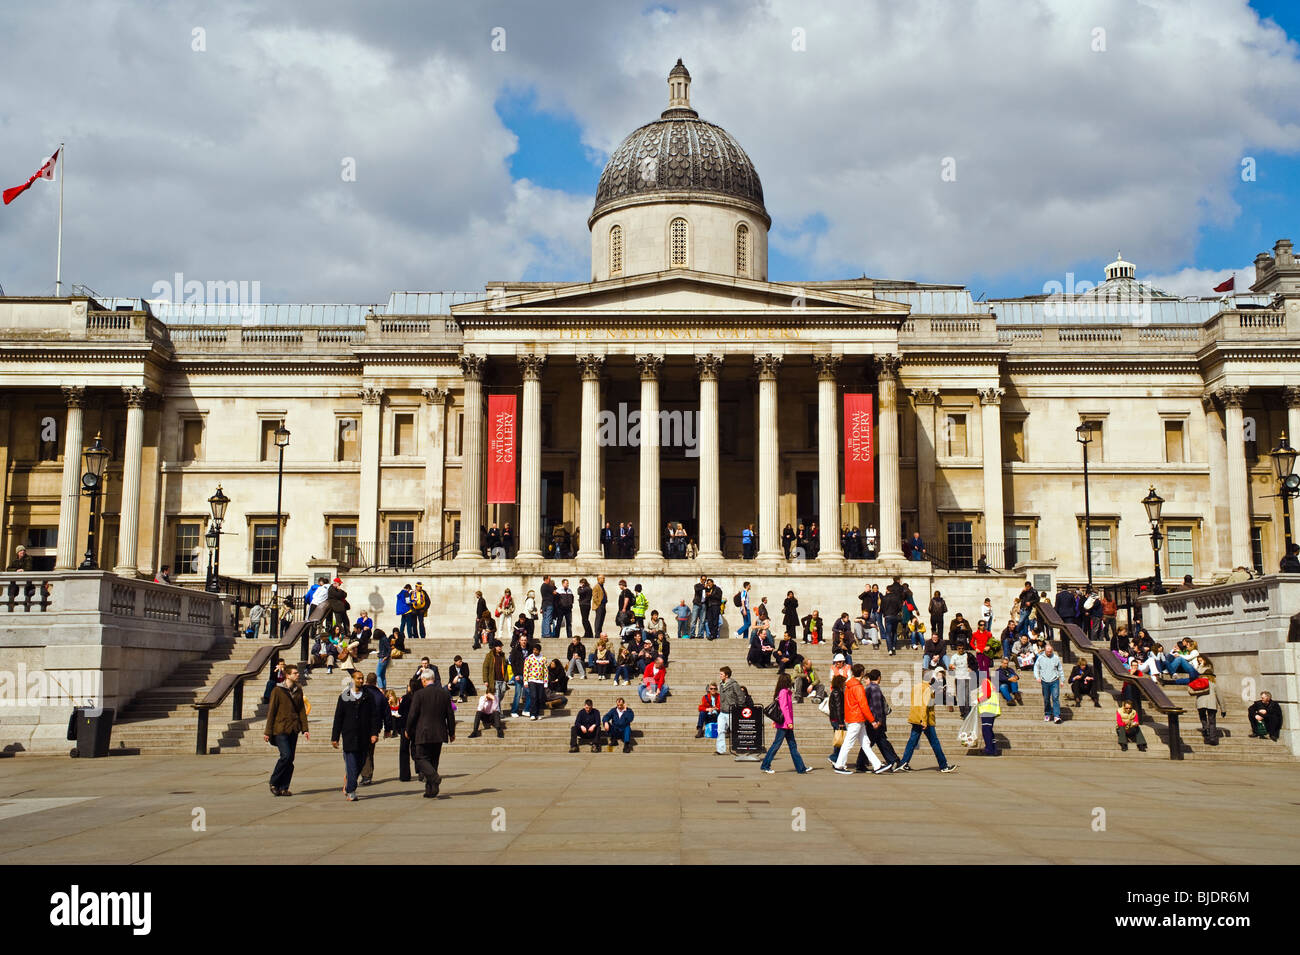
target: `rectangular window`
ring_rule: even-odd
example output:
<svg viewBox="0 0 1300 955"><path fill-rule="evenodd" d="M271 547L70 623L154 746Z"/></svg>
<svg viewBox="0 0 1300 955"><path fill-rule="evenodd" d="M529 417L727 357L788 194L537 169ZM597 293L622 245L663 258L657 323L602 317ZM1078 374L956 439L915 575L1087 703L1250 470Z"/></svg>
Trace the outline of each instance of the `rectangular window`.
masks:
<svg viewBox="0 0 1300 955"><path fill-rule="evenodd" d="M336 460L342 462L351 461L360 461L359 423L356 417L342 417L337 420L336 449Z"/></svg>
<svg viewBox="0 0 1300 955"><path fill-rule="evenodd" d="M1026 461L1025 450L1024 419L1004 421L1002 448L1003 460L1009 462L1022 462Z"/></svg>
<svg viewBox="0 0 1300 955"><path fill-rule="evenodd" d="M1006 541L1008 550L1007 557L1007 567L1010 568L1021 562L1032 560L1031 547L1031 524L1015 524L1007 528ZM990 555L991 563L996 555Z"/></svg>
<svg viewBox="0 0 1300 955"><path fill-rule="evenodd" d="M974 565L973 545L973 526L971 521L948 521L947 526L947 541L949 569L969 569Z"/></svg>
<svg viewBox="0 0 1300 955"><path fill-rule="evenodd" d="M1252 560L1255 571L1260 574L1264 574L1263 559L1263 543L1262 534L1263 528L1258 525L1251 527L1251 544Z"/></svg>
<svg viewBox="0 0 1300 955"><path fill-rule="evenodd" d="M806 426L806 442L805 447L812 449L818 447L819 431L819 405L815 402L810 402L805 406Z"/></svg>
<svg viewBox="0 0 1300 955"><path fill-rule="evenodd" d="M357 544L357 524L334 524L331 529L331 555L334 560L350 569L356 566L360 559Z"/></svg>
<svg viewBox="0 0 1300 955"><path fill-rule="evenodd" d="M181 440L179 452L179 460L184 463L198 461L203 458L203 448L204 426L203 420L198 418L183 420L181 424Z"/></svg>
<svg viewBox="0 0 1300 955"><path fill-rule="evenodd" d="M171 566L174 574L195 574L200 572L199 567L201 556L201 525L196 522L182 522L175 525L174 545Z"/></svg>
<svg viewBox="0 0 1300 955"><path fill-rule="evenodd" d="M456 455L459 457L463 456L464 412L457 414L456 423ZM548 418L544 418L543 439L543 446L549 446L550 442L549 440L550 430L549 424L552 419Z"/></svg>
<svg viewBox="0 0 1300 955"><path fill-rule="evenodd" d="M253 524L253 541L252 574L274 574L276 570L276 565L278 553L278 537L276 525L272 524Z"/></svg>
<svg viewBox="0 0 1300 955"><path fill-rule="evenodd" d="M947 457L963 458L968 456L967 439L967 416L963 414L948 414L945 418L944 425L943 446Z"/></svg>
<svg viewBox="0 0 1300 955"><path fill-rule="evenodd" d="M1093 576L1110 576L1112 572L1111 535L1109 527L1093 525L1090 530L1089 554Z"/></svg>
<svg viewBox="0 0 1300 955"><path fill-rule="evenodd" d="M1192 526L1171 526L1166 529L1167 572L1171 582L1180 582L1185 575L1194 575L1194 564L1192 548Z"/></svg>
<svg viewBox="0 0 1300 955"><path fill-rule="evenodd" d="M278 457L278 449L275 442L275 431L281 427L281 419L261 419L260 424L260 461L275 461Z"/></svg>
<svg viewBox="0 0 1300 955"><path fill-rule="evenodd" d="M57 548L57 526L51 527L31 527L27 529L26 544L28 549L45 548Z"/></svg>
<svg viewBox="0 0 1300 955"><path fill-rule="evenodd" d="M1105 460L1103 422L1099 420L1088 420L1080 423L1085 426L1090 440L1087 446L1087 453L1090 461L1099 462Z"/></svg>
<svg viewBox="0 0 1300 955"><path fill-rule="evenodd" d="M1181 463L1185 461L1184 440L1184 429L1182 421L1164 421L1165 460L1169 463Z"/></svg>
<svg viewBox="0 0 1300 955"><path fill-rule="evenodd" d="M414 520L391 520L388 525L388 565L394 567L402 567L409 566L413 563L414 553Z"/></svg>
<svg viewBox="0 0 1300 955"><path fill-rule="evenodd" d="M393 418L393 441L392 454L396 456L411 456L416 453L415 432L415 415L411 413L394 413Z"/></svg>

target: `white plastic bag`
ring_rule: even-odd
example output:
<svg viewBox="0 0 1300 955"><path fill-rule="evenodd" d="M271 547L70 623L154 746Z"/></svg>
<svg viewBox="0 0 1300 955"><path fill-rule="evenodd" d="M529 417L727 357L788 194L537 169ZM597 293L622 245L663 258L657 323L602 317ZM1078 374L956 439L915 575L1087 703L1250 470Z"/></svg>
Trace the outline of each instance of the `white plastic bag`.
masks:
<svg viewBox="0 0 1300 955"><path fill-rule="evenodd" d="M978 708L973 706L961 725L957 735L958 741L972 747L980 741L980 728Z"/></svg>

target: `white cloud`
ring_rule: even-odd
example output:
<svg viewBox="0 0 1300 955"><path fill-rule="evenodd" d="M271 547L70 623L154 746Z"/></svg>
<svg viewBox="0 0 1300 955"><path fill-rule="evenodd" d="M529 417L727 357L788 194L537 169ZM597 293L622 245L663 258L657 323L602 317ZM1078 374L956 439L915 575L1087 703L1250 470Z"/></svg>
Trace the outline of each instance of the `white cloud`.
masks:
<svg viewBox="0 0 1300 955"><path fill-rule="evenodd" d="M1141 281L1180 297L1191 296L1209 297L1215 295L1213 289L1235 275L1235 292L1239 294L1247 294L1255 279L1255 271L1253 263L1236 269L1201 269L1189 267L1164 275L1139 276Z"/></svg>

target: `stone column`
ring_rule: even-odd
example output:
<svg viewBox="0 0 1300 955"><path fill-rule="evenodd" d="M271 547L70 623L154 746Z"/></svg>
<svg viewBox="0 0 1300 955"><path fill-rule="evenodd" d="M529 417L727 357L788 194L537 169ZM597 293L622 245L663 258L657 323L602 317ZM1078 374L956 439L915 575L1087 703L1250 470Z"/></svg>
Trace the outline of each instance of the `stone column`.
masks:
<svg viewBox="0 0 1300 955"><path fill-rule="evenodd" d="M66 423L64 432L62 486L58 532L56 570L72 570L78 566L78 539L82 447L83 441L83 406L85 398L85 388L79 386L65 387L61 388L67 407Z"/></svg>
<svg viewBox="0 0 1300 955"><path fill-rule="evenodd" d="M600 379L606 358L602 355L587 354L576 356L581 371L580 452L579 537L577 556L579 560L598 560L602 558L600 542L600 498L601 494L599 432Z"/></svg>
<svg viewBox="0 0 1300 955"><path fill-rule="evenodd" d="M818 449L820 506L819 511L820 539L817 560L827 562L841 561L843 557L840 536L839 436L837 406L837 375L841 357L836 355L815 355L812 360L817 364L818 387Z"/></svg>
<svg viewBox="0 0 1300 955"><path fill-rule="evenodd" d="M878 385L879 431L877 438L877 455L880 469L878 486L880 523L879 530L879 557L883 559L902 559L900 482L899 477L899 439L897 419L897 374L901 361L897 355L876 355L875 359Z"/></svg>
<svg viewBox="0 0 1300 955"><path fill-rule="evenodd" d="M1293 448L1300 447L1300 399L1300 387L1290 386L1283 389L1284 401L1287 408L1287 430L1286 434L1288 443Z"/></svg>
<svg viewBox="0 0 1300 955"><path fill-rule="evenodd" d="M374 549L366 556L373 562L380 560L381 544L379 537L379 494L383 388L365 387L359 392L362 400L360 478L358 501L358 543L363 546L370 541Z"/></svg>
<svg viewBox="0 0 1300 955"><path fill-rule="evenodd" d="M445 504L446 411L450 395L449 389L434 387L420 390L426 402L426 441L424 522L426 536L436 552L443 544L443 515Z"/></svg>
<svg viewBox="0 0 1300 955"><path fill-rule="evenodd" d="M517 556L526 559L542 559L541 526L541 451L540 382L546 359L544 353L517 356L523 381L520 462L520 494L519 525L517 529Z"/></svg>
<svg viewBox="0 0 1300 955"><path fill-rule="evenodd" d="M1224 408L1226 452L1227 456L1228 500L1232 565L1249 568L1253 565L1250 540L1250 505L1242 407L1249 389L1242 387L1222 387L1216 392Z"/></svg>
<svg viewBox="0 0 1300 955"><path fill-rule="evenodd" d="M918 494L918 517L922 538L930 545L937 540L938 527L935 494L937 449L936 405L939 394L938 389L922 387L910 391L916 406L918 426L917 447Z"/></svg>
<svg viewBox="0 0 1300 955"><path fill-rule="evenodd" d="M462 444L461 504L460 519L460 544L457 560L483 560L481 530L483 517L484 479L484 415L482 385L485 357L480 355L463 355L460 360L464 385L464 430Z"/></svg>
<svg viewBox="0 0 1300 955"><path fill-rule="evenodd" d="M720 355L706 354L694 356L700 380L699 475L700 522L698 542L699 559L719 559L723 556L720 546L720 475L719 466L720 446L719 435L718 382L724 358Z"/></svg>
<svg viewBox="0 0 1300 955"><path fill-rule="evenodd" d="M756 558L764 560L778 560L784 557L780 536L779 513L779 484L780 462L778 412L778 374L783 358L768 354L754 359L758 380L759 404L758 433L758 445L759 549Z"/></svg>
<svg viewBox="0 0 1300 955"><path fill-rule="evenodd" d="M998 570L1006 567L1005 530L1000 413L1000 403L1004 394L1004 388L983 389L978 392L981 405L981 417L985 536L986 553L991 566Z"/></svg>
<svg viewBox="0 0 1300 955"><path fill-rule="evenodd" d="M663 555L661 543L662 537L660 495L660 451L661 431L659 417L659 379L664 358L658 355L641 355L636 357L641 380L640 423L639 435L640 449L640 501L637 557L642 558L661 559Z"/></svg>
<svg viewBox="0 0 1300 955"><path fill-rule="evenodd" d="M15 403L15 395L0 392L0 545L8 544L7 552L0 546L0 552L4 557L6 566L17 545L24 542L19 540L6 542L2 528L9 527L8 516L8 508L10 491L9 472L9 464L12 453L11 410Z"/></svg>
<svg viewBox="0 0 1300 955"><path fill-rule="evenodd" d="M126 446L124 450L123 478L119 532L119 561L113 572L123 576L135 576L138 565L138 548L145 405L149 393L142 387L127 387L123 389L127 406Z"/></svg>

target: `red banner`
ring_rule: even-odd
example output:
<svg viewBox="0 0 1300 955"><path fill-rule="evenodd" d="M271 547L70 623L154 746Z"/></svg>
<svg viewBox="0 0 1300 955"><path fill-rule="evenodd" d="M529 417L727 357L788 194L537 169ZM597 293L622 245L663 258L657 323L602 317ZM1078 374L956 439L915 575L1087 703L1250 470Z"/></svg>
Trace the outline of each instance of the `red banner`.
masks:
<svg viewBox="0 0 1300 955"><path fill-rule="evenodd" d="M488 446L487 489L486 504L517 503L516 488L517 436L516 431L516 395L498 394L488 396Z"/></svg>
<svg viewBox="0 0 1300 955"><path fill-rule="evenodd" d="M873 394L851 394L845 393L844 398L844 423L845 441L844 452L845 474L844 489L845 501L849 503L873 503L875 499L875 458L873 416Z"/></svg>

